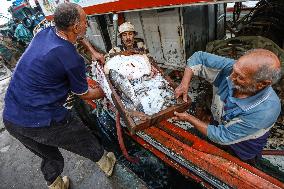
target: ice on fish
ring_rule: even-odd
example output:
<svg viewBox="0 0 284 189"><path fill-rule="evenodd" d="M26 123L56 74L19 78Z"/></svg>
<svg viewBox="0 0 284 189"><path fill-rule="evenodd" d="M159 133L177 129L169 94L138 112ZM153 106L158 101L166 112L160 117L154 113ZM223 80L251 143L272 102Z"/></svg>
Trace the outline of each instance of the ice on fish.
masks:
<svg viewBox="0 0 284 189"><path fill-rule="evenodd" d="M143 112L148 115L152 115L159 112L164 109L168 106L174 104L173 99L174 94L172 89L167 82L161 75L158 75L153 78L143 76L145 77L135 80L131 80L129 81L126 77L122 80L116 81L114 85L117 90L121 93L122 99L124 99L124 104L128 109L132 109ZM113 72L118 74L118 73L110 69L110 76ZM112 76L111 80L115 78ZM128 100L131 99L131 102ZM127 98L123 97L126 96Z"/></svg>
<svg viewBox="0 0 284 189"><path fill-rule="evenodd" d="M161 95L161 90L157 89L154 89L147 92L147 95L145 95L141 97L141 104L143 108L143 111L145 114L152 115L159 112L162 108L165 102L165 100Z"/></svg>
<svg viewBox="0 0 284 189"><path fill-rule="evenodd" d="M139 55L123 56L119 55L114 57L107 62L104 70L109 74L109 78L112 84L115 88L121 97L122 101L126 108L132 110L141 111L148 115L152 115L159 112L176 103L174 99L174 91L167 81L162 76L160 73L153 77L150 76L151 72L151 65L147 56Z"/></svg>
<svg viewBox="0 0 284 189"><path fill-rule="evenodd" d="M144 75L150 75L151 71L151 65L147 56L145 55L135 54L137 55L132 55L128 56L120 55L115 56L108 61L105 65L104 67L104 71L107 75L111 69L128 78L135 79L140 78Z"/></svg>

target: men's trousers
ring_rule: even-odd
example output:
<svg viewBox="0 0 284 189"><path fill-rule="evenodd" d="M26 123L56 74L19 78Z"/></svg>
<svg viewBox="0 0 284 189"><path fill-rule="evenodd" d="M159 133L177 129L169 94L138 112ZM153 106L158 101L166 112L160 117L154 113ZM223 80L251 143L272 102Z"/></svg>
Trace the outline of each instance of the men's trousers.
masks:
<svg viewBox="0 0 284 189"><path fill-rule="evenodd" d="M69 115L65 119L59 122L52 122L50 126L33 128L35 127L23 127L12 123L4 119L4 124L8 132L17 139L27 148L42 159L41 166L41 170L47 183L50 184L62 173L64 165L64 159L58 147L80 155L89 159L96 162L103 156L104 150L102 145L98 137L92 133L92 131L87 128L78 117L77 115Z"/></svg>

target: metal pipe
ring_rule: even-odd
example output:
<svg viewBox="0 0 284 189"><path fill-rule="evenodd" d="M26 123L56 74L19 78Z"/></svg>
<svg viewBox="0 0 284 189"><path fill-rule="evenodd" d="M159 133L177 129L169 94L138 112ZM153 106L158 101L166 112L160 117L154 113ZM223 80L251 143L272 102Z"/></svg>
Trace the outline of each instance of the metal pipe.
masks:
<svg viewBox="0 0 284 189"><path fill-rule="evenodd" d="M114 30L113 34L113 38L112 42L113 40L112 47L116 47L117 45L117 36L118 30L117 32L118 28L118 14L114 13L113 16L113 32Z"/></svg>
<svg viewBox="0 0 284 189"><path fill-rule="evenodd" d="M284 156L284 150L263 150L262 153L262 155L273 155L280 156Z"/></svg>

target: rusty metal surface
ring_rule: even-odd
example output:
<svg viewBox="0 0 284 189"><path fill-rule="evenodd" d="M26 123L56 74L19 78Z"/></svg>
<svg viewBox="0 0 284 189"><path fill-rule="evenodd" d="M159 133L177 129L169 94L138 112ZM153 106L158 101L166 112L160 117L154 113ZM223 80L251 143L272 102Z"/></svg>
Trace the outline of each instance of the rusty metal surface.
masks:
<svg viewBox="0 0 284 189"><path fill-rule="evenodd" d="M192 179L201 185L208 189L215 188L207 182L201 177L197 176L197 175L190 171L185 167L181 165L166 154L162 152L146 141L140 137L139 137L136 135L131 135L132 138L141 145L145 148L149 150L159 158L167 164L177 170L183 175L187 177Z"/></svg>
<svg viewBox="0 0 284 189"><path fill-rule="evenodd" d="M217 188L231 188L229 187L238 188L283 188L284 184L272 177L245 163L225 152L201 139L174 125L164 120L158 127L151 127L141 132L137 133L137 135L163 153L170 157L171 161L179 163L182 167L187 168L182 173L186 175L184 172L192 172ZM160 158L164 158L162 154ZM172 162L168 164L174 164Z"/></svg>
<svg viewBox="0 0 284 189"><path fill-rule="evenodd" d="M214 40L218 37L219 38L223 38L225 33L224 30L224 25L222 25L224 22L224 14L222 17L222 10L221 8L225 5L219 4L221 5L206 5L190 7L184 7L182 15L183 15L183 23L185 44L186 60L195 52L201 50L205 51L206 44L210 41ZM217 14L220 14L217 18Z"/></svg>

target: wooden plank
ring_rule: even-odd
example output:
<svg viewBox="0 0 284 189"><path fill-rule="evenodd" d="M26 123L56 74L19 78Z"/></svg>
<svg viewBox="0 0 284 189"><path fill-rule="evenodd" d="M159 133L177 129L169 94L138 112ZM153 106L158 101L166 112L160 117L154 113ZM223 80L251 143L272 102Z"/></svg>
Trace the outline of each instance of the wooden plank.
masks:
<svg viewBox="0 0 284 189"><path fill-rule="evenodd" d="M125 122L126 120L126 124L128 128L132 135L133 133L134 135L134 127L137 125L133 122L135 121L129 116L127 116L126 111L123 104L122 105L122 101L121 101L119 96L116 92L116 91L112 85L108 77L107 76L107 80L109 84L110 88L112 91L112 99L116 108L117 108L121 115L124 120Z"/></svg>

